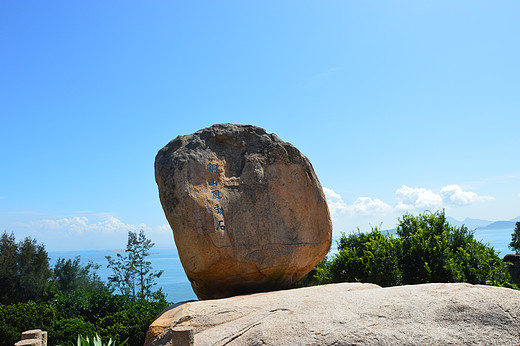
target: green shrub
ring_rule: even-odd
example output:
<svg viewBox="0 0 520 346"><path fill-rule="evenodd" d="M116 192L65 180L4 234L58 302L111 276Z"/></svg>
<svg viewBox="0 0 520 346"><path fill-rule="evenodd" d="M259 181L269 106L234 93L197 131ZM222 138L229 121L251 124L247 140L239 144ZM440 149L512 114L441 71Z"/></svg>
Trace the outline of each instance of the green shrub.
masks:
<svg viewBox="0 0 520 346"><path fill-rule="evenodd" d="M80 316L86 321L93 323L107 315L113 314L125 308L125 307L131 299L127 296L117 295L113 295L106 291L100 292L88 290L78 290L63 294L57 294L51 303L59 310L60 318L65 318L73 316Z"/></svg>
<svg viewBox="0 0 520 346"><path fill-rule="evenodd" d="M48 331L52 331L56 320L57 312L56 307L43 303L27 302L29 303L19 303L7 305L0 304L0 346L12 346L15 342L19 341L23 331L34 329L40 329Z"/></svg>
<svg viewBox="0 0 520 346"><path fill-rule="evenodd" d="M47 331L50 345L65 344L75 344L78 334L85 335L92 335L97 332L105 341L111 339L115 342L120 343L127 339L129 345L143 345L148 327L169 304L163 298L159 301L150 302L144 299L134 300L127 296L115 295L106 292L86 291L73 291L66 294L58 294L51 301L38 303L33 302L4 305L0 304L0 346L11 346L19 340L22 332L31 329L41 329Z"/></svg>
<svg viewBox="0 0 520 346"><path fill-rule="evenodd" d="M128 339L128 345L143 345L147 331L150 325L169 304L165 301L159 302L150 302L144 299L134 301L130 299L122 310L106 316L98 320L96 324L97 330L102 338L111 338L117 342L121 342Z"/></svg>
<svg viewBox="0 0 520 346"><path fill-rule="evenodd" d="M400 241L391 236L384 234L376 227L371 233L364 233L358 232L346 237L344 234L340 239L338 245L339 252L328 264L317 270L317 275L322 282L343 282L348 281L371 282L378 283L383 286L390 286L402 284L402 273L398 264L398 258L400 247Z"/></svg>
<svg viewBox="0 0 520 346"><path fill-rule="evenodd" d="M384 286L388 286L434 282L466 282L476 284L485 284L489 281L506 286L510 280L510 275L507 269L508 264L504 263L493 248L476 240L473 232L464 227L452 227L446 220L444 212L427 213L416 216L408 214L399 219L396 238L389 234L383 234L377 227L368 233L358 232L347 236L343 234L338 243L338 253L317 268L314 277L315 283L324 283L350 281L369 282Z"/></svg>
<svg viewBox="0 0 520 346"><path fill-rule="evenodd" d="M91 335L95 333L95 327L92 323L84 321L81 317L74 317L72 318L67 318L61 319L57 321L54 328L48 335L49 339L49 343L53 345L60 343L70 342L72 338L79 334L82 335Z"/></svg>
<svg viewBox="0 0 520 346"><path fill-rule="evenodd" d="M115 342L120 343L127 339L129 345L142 345L144 341L148 327L169 304L164 298L158 301L151 302L144 299L134 299L125 295L115 295L107 292L85 291L73 291L67 294L55 296L53 303L61 319L72 317L78 317L84 321L85 325L78 322L78 331L62 338L54 340L54 342L74 342L76 334L91 335L95 332L89 329L84 332L79 328L83 326L92 325L97 333L105 340L111 339ZM59 330L57 335L61 336Z"/></svg>
<svg viewBox="0 0 520 346"><path fill-rule="evenodd" d="M511 280L506 266L493 248L478 241L474 237L474 232L469 230L465 226L457 227L451 226L446 220L444 212L422 214L416 217L408 214L400 218L397 233L402 241L402 256L400 260L403 271L403 283L408 284L428 282L466 282L476 284L485 284L487 280L502 282Z"/></svg>

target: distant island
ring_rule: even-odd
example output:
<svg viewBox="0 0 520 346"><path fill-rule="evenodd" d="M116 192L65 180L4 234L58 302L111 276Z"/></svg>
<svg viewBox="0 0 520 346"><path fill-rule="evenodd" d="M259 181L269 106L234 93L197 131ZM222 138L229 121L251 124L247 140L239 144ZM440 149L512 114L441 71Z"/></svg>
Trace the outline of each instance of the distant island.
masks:
<svg viewBox="0 0 520 346"><path fill-rule="evenodd" d="M470 229L487 230L500 230L509 229L514 230L516 222L520 221L520 216L515 218L511 220L499 221L493 221L487 220L466 218L464 221L460 221L448 216L447 219L451 224L458 226L464 225Z"/></svg>

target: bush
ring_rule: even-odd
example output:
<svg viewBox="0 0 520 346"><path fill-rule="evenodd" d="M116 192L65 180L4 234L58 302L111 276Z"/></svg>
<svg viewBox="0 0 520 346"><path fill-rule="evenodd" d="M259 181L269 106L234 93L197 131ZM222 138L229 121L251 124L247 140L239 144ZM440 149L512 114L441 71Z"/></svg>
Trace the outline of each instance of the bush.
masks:
<svg viewBox="0 0 520 346"><path fill-rule="evenodd" d="M378 283L383 286L390 286L402 284L402 273L399 267L398 260L400 245L399 240L395 239L391 236L383 234L377 227L372 232L366 233L357 232L347 237L344 234L340 239L338 245L339 252L331 262L321 268L317 269L317 276L321 282L343 282L348 281L371 282Z"/></svg>
<svg viewBox="0 0 520 346"><path fill-rule="evenodd" d="M67 341L76 340L76 337L78 334L83 335L91 335L95 333L95 326L91 323L86 321L79 317L75 317L71 318L64 318L56 321L55 325L52 331L48 334L49 340L49 344L55 345L58 341L62 343Z"/></svg>
<svg viewBox="0 0 520 346"><path fill-rule="evenodd" d="M78 331L71 334L60 334L60 329L56 329L57 337L52 343L61 343L74 342L77 335L93 335L95 330L105 341L112 340L119 344L128 338L128 345L143 345L148 327L169 304L165 299L152 302L142 299L135 300L128 296L111 294L107 292L85 291L74 291L67 294L57 295L52 302L58 312L60 319L66 319L70 317L76 317L82 319L84 324L77 322ZM96 330L90 329L83 331L79 327L86 329L91 324Z"/></svg>
<svg viewBox="0 0 520 346"><path fill-rule="evenodd" d="M111 337L114 342L120 343L128 338L128 345L143 345L148 327L169 304L163 299L159 301L151 302L143 299L133 300L127 296L115 295L106 292L86 291L73 291L69 293L56 295L51 301L37 303L33 302L4 305L0 304L0 346L11 346L19 340L22 332L31 329L40 329L48 331L49 345L76 343L78 334L91 335L97 333L107 342Z"/></svg>
<svg viewBox="0 0 520 346"><path fill-rule="evenodd" d="M0 304L0 346L12 346L15 342L19 341L23 331L34 329L40 329L45 330L51 333L54 327L58 313L54 306L43 303L27 302L29 303L19 303L7 305Z"/></svg>
<svg viewBox="0 0 520 346"><path fill-rule="evenodd" d="M388 286L434 282L466 282L476 284L484 284L491 282L502 285L507 285L511 279L507 269L508 265L499 258L497 252L491 247L474 239L474 232L464 227L452 227L446 220L444 212L420 214L416 216L408 214L399 219L396 238L389 234L383 234L377 227L368 233L357 232L348 236L343 234L338 243L338 253L317 268L314 277L315 283L324 283L350 281L369 282L384 286Z"/></svg>
<svg viewBox="0 0 520 346"><path fill-rule="evenodd" d="M409 284L431 282L466 282L476 284L486 284L486 280L505 282L511 280L506 265L491 246L482 244L474 238L474 232L464 226L458 227L451 226L446 220L444 212L422 214L416 217L408 214L401 219L397 228L397 233L402 242L402 254L400 260L403 273L403 284Z"/></svg>

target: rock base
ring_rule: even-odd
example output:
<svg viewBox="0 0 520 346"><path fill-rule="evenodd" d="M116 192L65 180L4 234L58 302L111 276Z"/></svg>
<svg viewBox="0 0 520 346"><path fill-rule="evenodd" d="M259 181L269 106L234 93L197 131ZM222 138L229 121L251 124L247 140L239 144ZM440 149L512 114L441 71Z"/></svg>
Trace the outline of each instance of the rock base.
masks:
<svg viewBox="0 0 520 346"><path fill-rule="evenodd" d="M305 345L309 344L330 345L370 344L411 345L446 344L498 344L511 345L520 343L520 291L504 288L459 283L455 284L427 284L382 288L374 284L343 283L234 297L224 299L192 302L178 305L164 312L150 327L145 345Z"/></svg>

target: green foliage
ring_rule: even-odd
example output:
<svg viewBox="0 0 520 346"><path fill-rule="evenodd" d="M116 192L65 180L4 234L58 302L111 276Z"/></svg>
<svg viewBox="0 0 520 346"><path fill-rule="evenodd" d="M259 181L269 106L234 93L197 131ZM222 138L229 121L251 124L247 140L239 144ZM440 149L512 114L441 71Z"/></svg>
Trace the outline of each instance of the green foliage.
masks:
<svg viewBox="0 0 520 346"><path fill-rule="evenodd" d="M0 303L7 303L26 302L31 300L38 301L43 299L50 285L50 279L52 275L49 265L49 259L46 251L44 245L36 243L36 239L26 238L22 241L17 243L13 234L8 235L5 231L0 238Z"/></svg>
<svg viewBox="0 0 520 346"><path fill-rule="evenodd" d="M20 339L22 331L36 329L40 329L48 331L52 331L59 312L54 306L43 303L30 302L26 303L17 303L8 305L0 304L0 345L5 346L11 346Z"/></svg>
<svg viewBox="0 0 520 346"><path fill-rule="evenodd" d="M485 284L487 280L502 282L510 281L510 276L506 266L493 248L478 241L474 237L474 232L469 230L465 226L457 227L451 226L446 220L444 212L420 214L416 217L408 214L402 217L397 228L397 233L402 242L402 249L400 261L403 274L403 284L409 284L431 282L466 282L476 284Z"/></svg>
<svg viewBox="0 0 520 346"><path fill-rule="evenodd" d="M53 342L64 340L70 340L74 336L78 334L83 335L89 335L95 333L95 326L91 323L87 321L80 317L75 317L71 318L63 318L56 321L54 325L53 331L48 335Z"/></svg>
<svg viewBox="0 0 520 346"><path fill-rule="evenodd" d="M160 277L164 271L152 272L151 262L145 259L149 255L149 251L154 245L145 235L142 229L138 235L134 232L129 231L125 257L118 253L114 259L110 256L106 256L109 263L107 267L113 269L113 275L108 278L110 287L118 290L122 294L128 295L133 298L138 298L151 300L158 296L163 296L161 292L155 292L151 289L156 285L155 279Z"/></svg>
<svg viewBox="0 0 520 346"><path fill-rule="evenodd" d="M488 280L486 283L487 285L501 287L509 288L513 289L520 290L520 289L515 283L507 282L499 282L491 280Z"/></svg>
<svg viewBox="0 0 520 346"><path fill-rule="evenodd" d="M143 299L132 299L128 296L110 294L109 292L98 292L90 290L77 290L64 294L58 294L51 301L37 303L33 302L4 305L0 304L0 346L10 346L20 339L21 332L31 329L40 329L48 331L49 345L76 343L77 334L86 335L99 334L105 341L111 339L118 344L127 339L129 345L142 345L144 341L148 327L169 304L163 299L158 301L150 302Z"/></svg>
<svg viewBox="0 0 520 346"><path fill-rule="evenodd" d="M49 300L55 294L61 292L68 292L78 289L90 289L98 291L108 290L95 271L100 267L91 262L85 266L81 265L79 256L73 260L60 258L51 271L49 264L49 258L44 246L37 243L35 239L27 238L17 244L13 234L8 235L5 231L0 238L0 303L9 304L21 302Z"/></svg>
<svg viewBox="0 0 520 346"><path fill-rule="evenodd" d="M408 214L399 219L396 239L391 235L382 233L377 227L368 233L358 232L347 236L343 234L338 243L338 253L317 268L314 278L317 283L324 283L350 281L369 282L384 286L388 286L434 282L467 282L477 284L484 284L488 281L505 284L511 281L507 266L499 257L494 249L475 240L473 232L464 227L452 227L446 220L444 212L420 214L416 216Z"/></svg>
<svg viewBox="0 0 520 346"><path fill-rule="evenodd" d="M67 260L59 258L53 269L55 288L61 292L70 292L74 290L85 289L91 289L97 291L102 291L107 289L95 271L100 268L100 264L95 264L91 261L85 266L81 265L80 258L78 255L74 260L68 259Z"/></svg>
<svg viewBox="0 0 520 346"><path fill-rule="evenodd" d="M115 295L108 292L82 291L74 291L64 295L59 295L53 300L53 304L59 312L61 317L65 318L69 316L73 316L81 318L86 322L90 323L95 327L95 331L105 340L112 339L116 342L121 342L128 339L129 345L142 345L149 326L157 317L159 313L165 309L170 304L163 298L152 302L144 299L135 299L126 295ZM71 337L78 334L73 332L66 338L57 340L54 342L72 342ZM91 331L83 333L83 336L87 334L92 335Z"/></svg>
<svg viewBox="0 0 520 346"><path fill-rule="evenodd" d="M324 258L307 274L297 282L292 284L290 288L297 288L311 286L316 285L316 281L315 277L320 270L320 268L322 268L327 264L327 260L328 259Z"/></svg>
<svg viewBox="0 0 520 346"><path fill-rule="evenodd" d="M512 234L512 240L509 245L509 248L514 251L518 255L520 255L520 222L516 222L516 226Z"/></svg>
<svg viewBox="0 0 520 346"><path fill-rule="evenodd" d="M126 340L121 343L116 343L111 339L105 344L104 342L103 344L101 337L97 334L93 337L89 337L91 336L84 337L81 335L78 336L77 343L76 345L79 346L121 346L125 345L127 340Z"/></svg>
<svg viewBox="0 0 520 346"><path fill-rule="evenodd" d="M352 281L369 282L378 282L384 286L400 285L402 274L397 261L399 253L399 241L382 233L376 226L371 233L361 233L358 229L358 232L353 234L349 237L343 235L339 242L337 260L332 262L328 267L328 271L323 270L320 274L322 278L334 282Z"/></svg>
<svg viewBox="0 0 520 346"><path fill-rule="evenodd" d="M113 295L95 273L97 266L90 262L87 266L81 265L79 256L72 260L59 259L51 272L49 265L49 259L44 246L29 238L17 244L13 234L9 235L4 232L0 239L0 346L10 346L20 339L21 333L26 330L39 329L48 331L49 345L62 344L75 344L77 335L91 335L98 334L111 345L125 341L131 346L143 344L148 327L169 304L160 290L153 293L154 279L160 276L163 272L151 273L151 263L145 260L153 244L142 233L138 234L130 233L127 248L128 255L119 263L112 262L113 268L122 270L124 280L120 282L125 288L126 295ZM85 345L99 344L100 338L87 339L83 338L81 342Z"/></svg>

